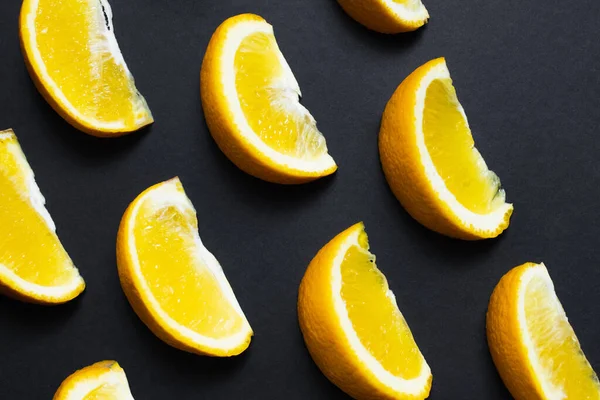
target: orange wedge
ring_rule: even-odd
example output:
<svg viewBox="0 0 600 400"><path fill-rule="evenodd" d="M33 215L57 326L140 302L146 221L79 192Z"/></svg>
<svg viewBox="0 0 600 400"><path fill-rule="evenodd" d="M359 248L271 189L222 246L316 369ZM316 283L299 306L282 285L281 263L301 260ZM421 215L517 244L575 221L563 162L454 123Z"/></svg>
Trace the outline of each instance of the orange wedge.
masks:
<svg viewBox="0 0 600 400"><path fill-rule="evenodd" d="M77 128L92 135L105 137L118 136L137 130L153 122L151 113L145 101L136 88L133 77L127 67L115 38L111 7L106 0L23 0L19 23L21 44L27 67L36 86L48 102L64 119Z"/></svg>
<svg viewBox="0 0 600 400"><path fill-rule="evenodd" d="M300 102L300 88L275 39L273 27L262 18L252 14L243 14L228 19L220 25L210 40L201 69L201 96L205 117L210 131L217 144L227 157L242 170L254 176L268 181L285 184L304 183L332 174L338 169L328 152L325 139L317 128L315 120L310 113Z"/></svg>
<svg viewBox="0 0 600 400"><path fill-rule="evenodd" d="M339 234L321 249L309 265L300 285L298 301L298 312L300 327L307 347L314 361L329 380L355 399L421 400L428 397L432 380L431 370L416 344L410 329L397 305L395 296L389 288L386 278L375 264L375 256L369 252L368 240L363 224L359 223Z"/></svg>
<svg viewBox="0 0 600 400"><path fill-rule="evenodd" d="M575 333L555 292L554 285L544 264L526 263L511 270L500 280L491 297L487 315L487 338L492 357L503 381L516 400L596 400L600 399L600 384L597 376L584 354Z"/></svg>
<svg viewBox="0 0 600 400"><path fill-rule="evenodd" d="M52 400L133 400L125 372L116 361L102 361L77 371L65 379L55 394Z"/></svg>
<svg viewBox="0 0 600 400"><path fill-rule="evenodd" d="M178 178L157 184L146 190L135 199L124 214L119 231L117 245L118 270L123 289L133 308L145 324L161 339L174 347L197 354L216 356L230 356L242 353L249 345L253 332L218 261L204 246L198 233L198 224L194 207L186 195Z"/></svg>
<svg viewBox="0 0 600 400"><path fill-rule="evenodd" d="M505 201L505 192L497 175L488 169L485 161L475 146L466 115L458 99L444 57L426 63L409 75L399 86L387 104L383 115L379 138L380 159L387 180L393 192L411 216L425 226L435 231L452 237L469 240L492 238L501 234L508 226L513 209L513 205Z"/></svg>
<svg viewBox="0 0 600 400"><path fill-rule="evenodd" d="M45 201L35 181L33 173L12 130L0 131L0 290L6 294L24 301L47 304L63 303L76 297L84 290L85 284L61 243L55 232L55 225L44 205Z"/></svg>

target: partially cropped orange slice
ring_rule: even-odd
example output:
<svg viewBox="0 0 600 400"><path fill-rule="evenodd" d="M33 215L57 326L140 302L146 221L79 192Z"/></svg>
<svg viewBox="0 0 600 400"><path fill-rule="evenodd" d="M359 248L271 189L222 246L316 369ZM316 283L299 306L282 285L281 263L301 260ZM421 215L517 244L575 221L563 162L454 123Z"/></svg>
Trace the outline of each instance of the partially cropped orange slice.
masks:
<svg viewBox="0 0 600 400"><path fill-rule="evenodd" d="M85 284L64 248L55 232L55 225L44 205L45 201L35 181L33 173L12 130L0 131L0 291L25 301L49 304L63 303L74 298L84 290Z"/></svg>
<svg viewBox="0 0 600 400"><path fill-rule="evenodd" d="M101 361L77 371L72 374L64 380L55 394L52 400L133 400L125 372L116 361Z"/></svg>
<svg viewBox="0 0 600 400"><path fill-rule="evenodd" d="M378 32L391 34L404 32L413 31L426 24L429 18L429 14L421 0L338 0L338 2L347 13L354 19L368 28Z"/></svg>
<svg viewBox="0 0 600 400"><path fill-rule="evenodd" d="M513 269L503 276L494 290L489 303L487 315L487 337L491 355L503 381L516 400L600 400L600 383L596 374L583 352L578 339L556 294L553 282L544 264L526 263Z"/></svg>
<svg viewBox="0 0 600 400"><path fill-rule="evenodd" d="M119 136L136 130L153 122L151 113L145 101L136 88L133 77L128 69L115 38L111 7L106 0L23 0L19 24L22 49L29 72L39 90L53 108L72 125L85 132L97 136Z"/></svg>
<svg viewBox="0 0 600 400"><path fill-rule="evenodd" d="M185 193L180 180L176 178L151 187L138 196L129 207L123 217L119 231L117 245L118 270L123 289L135 311L149 328L160 338L176 348L195 353L216 356L232 356L243 352L249 345L253 332L218 261L203 245L199 235L195 209Z"/></svg>

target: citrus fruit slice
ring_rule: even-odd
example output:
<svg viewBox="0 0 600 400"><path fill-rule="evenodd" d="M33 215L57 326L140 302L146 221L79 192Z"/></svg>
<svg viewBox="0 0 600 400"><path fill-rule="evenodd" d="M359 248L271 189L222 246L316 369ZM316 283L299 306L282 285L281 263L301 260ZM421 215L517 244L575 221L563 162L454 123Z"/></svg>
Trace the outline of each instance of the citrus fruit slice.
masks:
<svg viewBox="0 0 600 400"><path fill-rule="evenodd" d="M125 372L116 361L101 361L77 371L65 379L55 394L52 400L133 400Z"/></svg>
<svg viewBox="0 0 600 400"><path fill-rule="evenodd" d="M321 249L308 267L299 289L298 308L299 321L306 345L313 359L326 377L341 389L356 399L423 399L428 397L432 379L430 368L421 353L388 285L386 278L375 265L375 256L369 252L368 238L363 224L359 223L339 234Z"/></svg>
<svg viewBox="0 0 600 400"><path fill-rule="evenodd" d="M201 69L201 96L206 122L215 141L228 158L242 170L264 180L280 183L302 183L331 174L338 168L328 152L325 140L317 128L315 120L306 108L299 101L301 93L298 84L275 39L272 26L259 16L244 14L230 18L220 25L210 40Z"/></svg>
<svg viewBox="0 0 600 400"><path fill-rule="evenodd" d="M179 179L175 178L151 187L137 197L124 214L118 234L117 247L118 270L123 289L134 310L146 325L161 339L174 347L194 353L216 356L230 356L239 354L248 347L253 333L250 326L218 261L203 245L199 235L195 209L186 195Z"/></svg>
<svg viewBox="0 0 600 400"><path fill-rule="evenodd" d="M413 217L428 228L448 236L470 240L496 237L508 227L513 205L505 202L505 193L496 174L489 170L483 158L475 147L465 113L457 98L445 60L440 58L429 62L418 68L401 83L387 104L383 115L379 138L380 159L387 180L394 194Z"/></svg>
<svg viewBox="0 0 600 400"><path fill-rule="evenodd" d="M85 284L61 243L55 232L55 224L44 206L46 202L35 181L33 173L12 130L0 131L0 225L2 232L0 239L0 290L6 294L24 301L47 304L63 303L74 298L84 290Z"/></svg>
<svg viewBox="0 0 600 400"><path fill-rule="evenodd" d="M404 32L413 31L426 24L429 18L429 14L421 0L338 0L338 2L347 13L355 20L368 28L378 32L391 34Z"/></svg>
<svg viewBox="0 0 600 400"><path fill-rule="evenodd" d="M600 399L600 382L581 349L580 344L570 324L563 308L555 292L553 283L544 264L526 263L513 269L503 276L492 294L487 313L487 338L492 357L503 381L516 400Z"/></svg>
<svg viewBox="0 0 600 400"><path fill-rule="evenodd" d="M68 122L84 132L97 136L119 136L139 129L153 122L153 118L144 99L136 89L133 78L127 67L115 38L110 5L106 0L23 0L19 24L21 44L26 64L32 78L38 89L52 107Z"/></svg>

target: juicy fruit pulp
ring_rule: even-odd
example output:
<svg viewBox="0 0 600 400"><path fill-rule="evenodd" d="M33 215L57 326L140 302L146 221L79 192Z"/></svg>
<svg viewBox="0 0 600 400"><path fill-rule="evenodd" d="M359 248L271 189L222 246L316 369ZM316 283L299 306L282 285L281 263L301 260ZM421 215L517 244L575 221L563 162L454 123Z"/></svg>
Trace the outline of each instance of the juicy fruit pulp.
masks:
<svg viewBox="0 0 600 400"><path fill-rule="evenodd" d="M392 0L393 3L401 4L409 10L413 11L417 11L418 10L422 7L421 0Z"/></svg>
<svg viewBox="0 0 600 400"><path fill-rule="evenodd" d="M367 238L366 233L362 232L360 238L360 246L352 246L346 253L341 265L342 283L341 296L344 301L354 329L363 345L371 354L387 371L396 376L405 379L417 378L421 372L423 359L406 321L397 307L394 295L389 289L385 276L376 268L374 256L368 252Z"/></svg>
<svg viewBox="0 0 600 400"><path fill-rule="evenodd" d="M317 159L327 153L326 141L318 130L314 119L305 107L299 103L299 89L287 64L282 65L282 57L274 36L266 33L258 32L244 38L235 55L236 87L241 107L250 126L265 144L280 153L294 157L309 160Z"/></svg>
<svg viewBox="0 0 600 400"><path fill-rule="evenodd" d="M446 186L462 205L474 213L485 214L495 210L504 203L505 197L504 192L500 187L500 182L497 176L487 168L485 162L476 148L465 116L450 79L434 79L427 89L423 114L423 129L425 144L437 171L444 181Z"/></svg>
<svg viewBox="0 0 600 400"><path fill-rule="evenodd" d="M46 211L43 207L43 198L33 180L33 176L14 134L8 132L0 132L0 225L4 233L0 238L0 264L9 269L19 277L30 283L50 287L64 285L79 277L77 270L54 232L54 227ZM36 210L32 201L32 196L40 196L33 200L40 211Z"/></svg>
<svg viewBox="0 0 600 400"><path fill-rule="evenodd" d="M100 386L89 393L82 400L119 400L117 389L114 384L108 384L108 383Z"/></svg>
<svg viewBox="0 0 600 400"><path fill-rule="evenodd" d="M537 350L542 369L546 372L546 376L550 377L552 385L562 391L565 399L600 399L600 384L596 375L583 353L577 338L552 287L549 285L549 281L541 279L533 279L528 284L525 294L525 313L528 331L534 346Z"/></svg>
<svg viewBox="0 0 600 400"><path fill-rule="evenodd" d="M105 0L35 0L39 3L34 23L37 46L48 74L71 105L86 117L105 123L121 122L126 126L134 126L143 118L151 119L145 101L136 89L133 79L123 59L112 31L111 12L109 5Z"/></svg>
<svg viewBox="0 0 600 400"><path fill-rule="evenodd" d="M176 205L156 205L149 198L142 205L136 219L134 233L141 272L153 296L168 315L179 324L207 337L222 338L229 334L241 331L245 321L224 295L220 284L210 269L204 262L198 250L199 237L196 215L192 207L185 209ZM181 183L177 182L178 189L182 191Z"/></svg>

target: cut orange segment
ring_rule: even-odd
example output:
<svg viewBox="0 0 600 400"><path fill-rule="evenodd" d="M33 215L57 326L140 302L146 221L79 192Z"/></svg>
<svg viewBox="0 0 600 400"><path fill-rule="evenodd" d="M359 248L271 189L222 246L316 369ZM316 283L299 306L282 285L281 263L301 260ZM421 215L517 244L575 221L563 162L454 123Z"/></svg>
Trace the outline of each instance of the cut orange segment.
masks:
<svg viewBox="0 0 600 400"><path fill-rule="evenodd" d="M487 316L487 338L492 357L503 381L516 400L554 400L559 399L572 400L600 400L600 384L597 376L584 354L575 333L555 292L553 283L544 264L526 263L509 271L500 281L491 296Z"/></svg>
<svg viewBox="0 0 600 400"><path fill-rule="evenodd" d="M386 278L375 265L375 256L369 252L368 240L363 224L359 223L342 232L321 249L307 269L299 289L298 308L299 321L305 342L312 357L323 373L341 389L356 399L399 399L414 400L428 398L432 379L431 370L420 351L388 285Z"/></svg>
<svg viewBox="0 0 600 400"><path fill-rule="evenodd" d="M368 28L378 32L390 34L413 31L426 24L429 19L429 14L421 0L338 0L338 2L347 13L355 20Z"/></svg>
<svg viewBox="0 0 600 400"><path fill-rule="evenodd" d="M112 21L112 12L107 0L23 0L19 25L23 54L31 76L39 90L54 109L73 126L87 133L97 136L119 136L139 129L153 122L151 113L144 99L135 87L134 80L124 60L115 37Z"/></svg>
<svg viewBox="0 0 600 400"><path fill-rule="evenodd" d="M384 112L379 138L380 158L386 178L393 192L408 212L417 220L428 228L451 237L472 240L496 237L508 227L513 206L505 201L505 193L496 174L489 170L482 156L475 147L465 112L458 100L445 60L440 58L424 64L407 77L399 86L388 103Z"/></svg>
<svg viewBox="0 0 600 400"><path fill-rule="evenodd" d="M232 356L243 352L249 345L253 332L217 260L203 245L199 235L195 209L186 195L178 178L150 187L134 200L123 217L119 231L117 245L118 270L123 289L133 308L147 326L161 339L174 347L194 353L218 356Z"/></svg>
<svg viewBox="0 0 600 400"><path fill-rule="evenodd" d="M2 232L0 239L0 290L8 295L25 301L49 304L63 303L74 298L84 290L85 284L61 243L55 232L55 224L44 206L46 202L35 181L33 173L12 130L0 131L0 225Z"/></svg>
<svg viewBox="0 0 600 400"><path fill-rule="evenodd" d="M212 37L205 55L201 72L201 96L205 116L210 132L221 149L230 160L247 173L268 181L280 183L302 183L332 174L338 168L327 150L325 139L316 127L316 122L310 113L300 102L300 88L275 39L273 28L261 17L251 14L244 14L230 18L220 25Z"/></svg>
<svg viewBox="0 0 600 400"><path fill-rule="evenodd" d="M55 394L52 400L133 400L125 372L116 361L102 361L77 371L65 379Z"/></svg>

